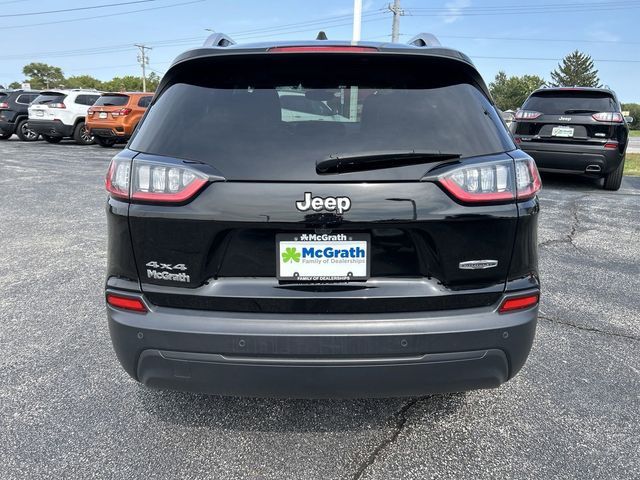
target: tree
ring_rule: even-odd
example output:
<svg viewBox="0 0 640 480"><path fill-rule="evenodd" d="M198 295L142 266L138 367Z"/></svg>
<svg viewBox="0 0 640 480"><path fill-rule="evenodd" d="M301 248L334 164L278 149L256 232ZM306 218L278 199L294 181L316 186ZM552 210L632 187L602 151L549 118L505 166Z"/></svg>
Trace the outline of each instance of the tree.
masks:
<svg viewBox="0 0 640 480"><path fill-rule="evenodd" d="M588 55L577 50L564 57L561 64L559 64L557 69L551 72L552 86L557 87L601 87L600 80L598 76L598 70L596 70L592 58Z"/></svg>
<svg viewBox="0 0 640 480"><path fill-rule="evenodd" d="M28 78L32 88L37 89L52 88L56 87L60 84L64 83L64 76L63 72L60 68L43 63L34 62L27 65L23 68L23 72Z"/></svg>
<svg viewBox="0 0 640 480"><path fill-rule="evenodd" d="M621 104L623 111L628 111L630 115L634 120L630 125L631 129L636 129L640 128L640 104L636 103Z"/></svg>
<svg viewBox="0 0 640 480"><path fill-rule="evenodd" d="M531 92L545 85L545 80L537 75L512 76L508 77L505 72L500 71L489 85L491 93L498 107L502 110L514 110L520 108Z"/></svg>
<svg viewBox="0 0 640 480"><path fill-rule="evenodd" d="M15 82L10 83L8 86L9 89L20 89L22 85L20 82L15 81Z"/></svg>
<svg viewBox="0 0 640 480"><path fill-rule="evenodd" d="M103 82L89 75L78 75L69 77L63 81L64 87L72 89L73 88L94 88L100 90L103 86Z"/></svg>

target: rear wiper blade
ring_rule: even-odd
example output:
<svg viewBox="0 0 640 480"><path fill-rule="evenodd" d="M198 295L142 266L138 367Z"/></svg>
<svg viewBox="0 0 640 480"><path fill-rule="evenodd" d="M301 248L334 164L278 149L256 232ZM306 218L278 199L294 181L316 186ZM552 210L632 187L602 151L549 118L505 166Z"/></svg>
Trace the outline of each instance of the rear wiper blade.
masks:
<svg viewBox="0 0 640 480"><path fill-rule="evenodd" d="M566 114L586 113L599 113L599 111L598 110L584 109L570 109L563 112Z"/></svg>
<svg viewBox="0 0 640 480"><path fill-rule="evenodd" d="M320 160L316 163L316 172L321 175L326 174L334 174L399 167L430 163L445 160L458 159L461 155L457 153L429 152L410 150L404 151L378 151L330 155L328 158Z"/></svg>

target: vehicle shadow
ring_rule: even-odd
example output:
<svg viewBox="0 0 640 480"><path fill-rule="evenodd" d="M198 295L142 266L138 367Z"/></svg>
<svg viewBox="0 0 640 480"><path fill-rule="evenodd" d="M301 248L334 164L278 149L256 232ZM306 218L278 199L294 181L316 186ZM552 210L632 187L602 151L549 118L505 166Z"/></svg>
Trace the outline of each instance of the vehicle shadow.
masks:
<svg viewBox="0 0 640 480"><path fill-rule="evenodd" d="M439 394L416 398L380 399L341 399L317 400L238 398L205 395L165 390L154 390L139 385L137 392L138 400L145 411L162 422L183 426L241 431L316 433L385 428L400 416L405 414L408 409L419 402L428 406L428 411L438 412L438 418L444 418L456 413L466 402L466 393Z"/></svg>
<svg viewBox="0 0 640 480"><path fill-rule="evenodd" d="M602 179L576 175L551 173L545 172L540 172L541 175L543 188L548 187L552 188L565 189L584 191L602 190Z"/></svg>

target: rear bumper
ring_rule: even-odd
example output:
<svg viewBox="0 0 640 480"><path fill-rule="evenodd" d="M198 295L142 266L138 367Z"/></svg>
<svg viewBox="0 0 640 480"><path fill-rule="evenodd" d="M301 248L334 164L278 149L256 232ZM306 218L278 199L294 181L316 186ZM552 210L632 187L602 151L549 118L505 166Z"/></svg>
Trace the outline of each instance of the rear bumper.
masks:
<svg viewBox="0 0 640 480"><path fill-rule="evenodd" d="M72 125L67 125L58 120L36 120L28 119L28 127L39 134L55 137L72 137L74 128Z"/></svg>
<svg viewBox="0 0 640 480"><path fill-rule="evenodd" d="M7 121L1 120L0 121L0 134L11 134L15 133L15 123Z"/></svg>
<svg viewBox="0 0 640 480"><path fill-rule="evenodd" d="M89 123L89 128L92 135L107 138L128 139L131 135L122 127L108 127L93 126ZM122 131L118 131L119 128Z"/></svg>
<svg viewBox="0 0 640 480"><path fill-rule="evenodd" d="M534 142L521 142L521 148L535 160L539 169L543 171L555 171L573 173L586 173L594 175L603 175L611 172L618 167L624 156L619 149L606 149L602 146L582 145L574 145Z"/></svg>
<svg viewBox="0 0 640 480"><path fill-rule="evenodd" d="M224 395L304 398L395 397L496 387L514 376L525 363L535 335L537 307L504 315L497 313L497 304L491 307L433 312L382 314L269 314L202 311L150 306L147 314L132 313L106 306L112 341L119 361L131 376L149 386Z"/></svg>

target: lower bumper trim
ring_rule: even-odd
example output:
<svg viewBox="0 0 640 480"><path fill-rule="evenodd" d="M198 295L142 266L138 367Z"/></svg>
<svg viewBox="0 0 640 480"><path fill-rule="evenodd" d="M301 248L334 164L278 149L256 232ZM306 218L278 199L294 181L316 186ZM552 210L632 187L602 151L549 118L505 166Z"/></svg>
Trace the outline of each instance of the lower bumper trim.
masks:
<svg viewBox="0 0 640 480"><path fill-rule="evenodd" d="M241 357L207 353L178 352L149 349L141 353L137 367L137 378L148 386L220 395L299 398L352 398L416 396L434 393L452 392L497 387L509 378L509 364L505 353L498 349L427 354L409 357L367 358L313 358Z"/></svg>

